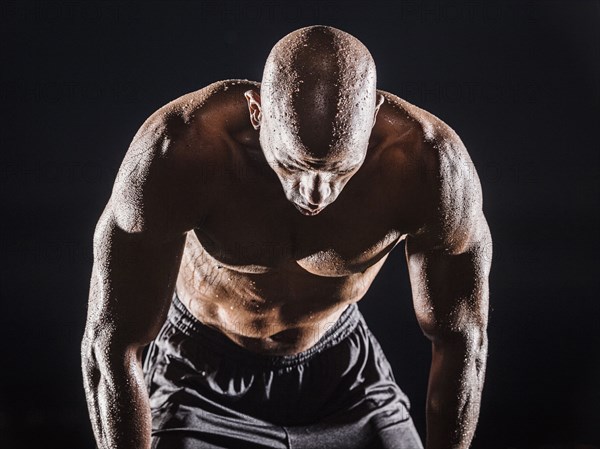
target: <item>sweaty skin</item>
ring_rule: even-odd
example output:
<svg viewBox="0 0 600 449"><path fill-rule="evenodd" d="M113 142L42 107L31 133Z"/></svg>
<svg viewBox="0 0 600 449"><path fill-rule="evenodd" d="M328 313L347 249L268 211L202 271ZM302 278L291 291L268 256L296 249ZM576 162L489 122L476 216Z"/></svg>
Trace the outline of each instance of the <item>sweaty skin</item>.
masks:
<svg viewBox="0 0 600 449"><path fill-rule="evenodd" d="M443 121L390 93L374 89L374 69L368 59L356 59L356 77L345 83L307 76L278 85L280 72L269 72L269 64L286 60L285 51L307 42L324 48L331 36L352 47L348 54L362 49L351 36L330 27L307 27L281 39L267 62L262 84L246 80L223 80L174 100L154 113L136 134L121 166L112 193L94 234L94 258L86 332L81 345L84 382L92 424L99 448L150 448L151 414L141 368L142 349L155 338L165 320L174 288L192 314L250 351L273 354L293 354L310 348L351 303L361 300L392 249L404 239L415 312L423 333L432 341L432 359L427 402L427 449L468 448L477 422L487 354L488 277L491 257L491 239L483 212L479 180L467 152L457 135ZM331 105L327 85L359 85L358 93L338 96L348 101L348 107ZM315 59L297 51L294 61L305 66ZM323 73L335 73L325 59Z"/></svg>

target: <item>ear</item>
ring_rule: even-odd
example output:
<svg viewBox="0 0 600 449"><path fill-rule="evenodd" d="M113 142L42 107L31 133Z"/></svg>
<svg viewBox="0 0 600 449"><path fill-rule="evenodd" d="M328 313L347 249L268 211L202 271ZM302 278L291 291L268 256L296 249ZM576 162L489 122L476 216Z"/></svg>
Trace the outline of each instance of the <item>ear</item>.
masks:
<svg viewBox="0 0 600 449"><path fill-rule="evenodd" d="M384 96L382 94L378 94L377 97L377 102L373 118L373 123L372 127L375 125L378 112L379 112L380 107L383 103L385 100Z"/></svg>
<svg viewBox="0 0 600 449"><path fill-rule="evenodd" d="M259 130L262 115L261 110L260 96L255 90L249 90L243 93L247 101L250 115L250 119L251 123L255 130Z"/></svg>

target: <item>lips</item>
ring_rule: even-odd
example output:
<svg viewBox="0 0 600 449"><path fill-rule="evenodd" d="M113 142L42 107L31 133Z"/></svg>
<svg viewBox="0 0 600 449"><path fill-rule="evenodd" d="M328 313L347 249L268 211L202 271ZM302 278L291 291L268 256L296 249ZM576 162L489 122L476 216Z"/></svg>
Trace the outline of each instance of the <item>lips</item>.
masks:
<svg viewBox="0 0 600 449"><path fill-rule="evenodd" d="M316 215L324 209L324 206L316 209L309 209L302 206L296 203L293 203L296 208L304 215L308 216L312 216Z"/></svg>

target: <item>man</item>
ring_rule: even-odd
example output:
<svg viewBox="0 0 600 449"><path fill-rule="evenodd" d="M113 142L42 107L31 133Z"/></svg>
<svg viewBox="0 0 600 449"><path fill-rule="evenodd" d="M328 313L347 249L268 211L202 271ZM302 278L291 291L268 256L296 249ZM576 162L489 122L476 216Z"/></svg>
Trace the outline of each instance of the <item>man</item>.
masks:
<svg viewBox="0 0 600 449"><path fill-rule="evenodd" d="M376 87L375 63L364 45L347 33L328 26L311 26L292 32L277 43L267 59L261 84L245 80L220 81L165 105L147 120L134 138L119 171L110 199L94 234L94 260L87 325L82 344L83 375L92 424L99 448L337 448L422 448L408 411L409 400L396 384L387 360L356 307L392 249L404 239L416 315L423 332L433 343L427 407L427 449L468 448L475 429L484 377L491 239L483 213L480 185L469 157L458 136L442 120ZM141 353L150 344L144 362Z"/></svg>

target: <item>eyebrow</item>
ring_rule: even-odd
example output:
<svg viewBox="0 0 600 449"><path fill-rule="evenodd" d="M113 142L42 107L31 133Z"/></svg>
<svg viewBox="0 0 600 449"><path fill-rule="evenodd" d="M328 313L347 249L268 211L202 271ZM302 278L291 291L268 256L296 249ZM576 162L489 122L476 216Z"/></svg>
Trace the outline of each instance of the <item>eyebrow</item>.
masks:
<svg viewBox="0 0 600 449"><path fill-rule="evenodd" d="M287 158L277 161L281 164L298 169L311 170L319 170L326 166L326 171L333 172L339 172L344 173L353 171L357 167L358 163L351 166L344 166L342 162L337 162L330 165L326 162L313 162L309 165L300 160L296 160L288 157Z"/></svg>
<svg viewBox="0 0 600 449"><path fill-rule="evenodd" d="M337 171L346 172L354 170L354 168L360 164L360 162L351 161L347 160L342 160L337 162L317 161L311 162L311 165L307 165L308 168L320 169L326 167L328 171Z"/></svg>

